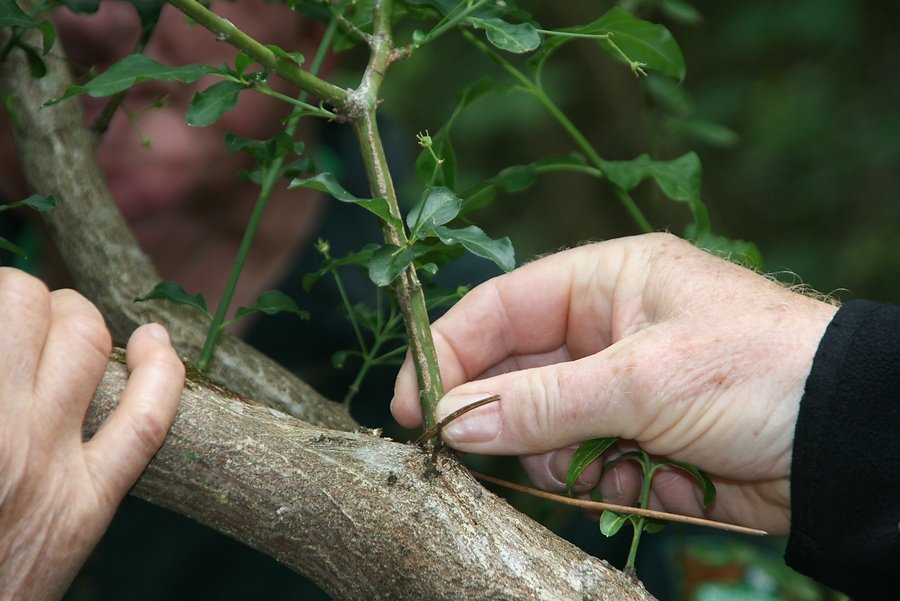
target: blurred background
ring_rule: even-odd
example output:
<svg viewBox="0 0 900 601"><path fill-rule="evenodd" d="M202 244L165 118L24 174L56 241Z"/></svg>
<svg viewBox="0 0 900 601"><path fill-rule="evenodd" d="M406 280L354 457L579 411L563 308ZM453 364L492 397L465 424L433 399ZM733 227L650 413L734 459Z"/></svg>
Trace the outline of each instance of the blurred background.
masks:
<svg viewBox="0 0 900 601"><path fill-rule="evenodd" d="M900 3L842 0L762 0L751 3L724 3L707 0L644 0L618 3L644 18L665 24L680 44L687 64L687 76L680 85L659 77L638 78L590 41L570 43L550 60L545 78L550 93L606 159L626 160L648 151L656 159L672 159L694 149L703 162L703 198L709 208L715 233L754 242L763 254L763 269L847 300L853 298L900 302L900 109L900 35L896 32ZM493 207L475 217L492 235L510 234L521 260L576 242L638 233L605 183L569 173L544 176L529 192L499 198ZM530 162L547 154L572 152L572 143L532 99L513 95L494 96L471 106L453 129L461 182L473 184L511 164ZM454 105L457 91L483 73L493 74L498 82L509 83L508 77L456 36L446 36L408 61L397 64L388 79L383 111L413 144L416 131L439 129ZM547 29L592 22L615 3L582 0L566 2L519 2ZM689 217L687 207L661 197L654 185L644 182L634 195L654 227L682 234Z"/></svg>

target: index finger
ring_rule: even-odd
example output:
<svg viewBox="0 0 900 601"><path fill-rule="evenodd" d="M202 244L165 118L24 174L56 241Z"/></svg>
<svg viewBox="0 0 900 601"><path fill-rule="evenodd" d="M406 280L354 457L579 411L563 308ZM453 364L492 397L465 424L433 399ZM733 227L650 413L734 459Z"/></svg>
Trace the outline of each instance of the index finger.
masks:
<svg viewBox="0 0 900 601"><path fill-rule="evenodd" d="M489 281L474 289L431 326L443 381L446 391L477 378L486 371L512 358L540 355L559 357L562 348L568 357L575 359L592 354L610 345L614 339L613 308L616 290L627 254L627 242L616 240L564 251L538 260ZM404 426L415 428L421 421L415 372L408 356L398 375L392 409L395 419Z"/></svg>

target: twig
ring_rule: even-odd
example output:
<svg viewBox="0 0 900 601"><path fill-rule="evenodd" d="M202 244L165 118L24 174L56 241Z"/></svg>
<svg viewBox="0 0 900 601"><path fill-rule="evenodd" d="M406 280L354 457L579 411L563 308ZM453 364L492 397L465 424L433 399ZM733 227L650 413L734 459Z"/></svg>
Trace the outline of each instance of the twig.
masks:
<svg viewBox="0 0 900 601"><path fill-rule="evenodd" d="M537 497L589 510L609 510L621 513L637 515L668 521L708 527L733 532L761 536L769 535L766 531L705 519L639 508L574 498L537 489L472 471L472 475L481 480L488 482Z"/></svg>
<svg viewBox="0 0 900 601"><path fill-rule="evenodd" d="M468 412L483 406L500 400L500 395L494 394L484 399L474 402L455 411L444 418L438 423L424 431L414 442L415 445L420 445L434 437L439 435L442 429L451 422Z"/></svg>

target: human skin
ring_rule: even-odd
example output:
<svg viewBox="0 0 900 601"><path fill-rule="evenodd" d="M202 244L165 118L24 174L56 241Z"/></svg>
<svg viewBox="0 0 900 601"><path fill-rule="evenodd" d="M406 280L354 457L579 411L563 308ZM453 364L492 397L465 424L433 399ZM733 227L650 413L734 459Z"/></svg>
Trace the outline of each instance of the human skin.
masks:
<svg viewBox="0 0 900 601"><path fill-rule="evenodd" d="M0 330L3 334L0 357L4 372L0 380L0 600L26 599L39 600L60 598L109 523L116 508L161 445L174 417L183 384L184 368L161 325L149 324L136 329L127 346L127 363L130 375L118 407L91 440L83 442L81 425L89 403L107 365L112 343L102 318L94 306L73 290L50 291L38 280L17 270L0 267Z"/></svg>
<svg viewBox="0 0 900 601"><path fill-rule="evenodd" d="M561 491L570 454L581 440L615 435L623 440L618 453L636 444L653 455L693 463L712 477L719 495L711 508L703 509L701 492L691 477L678 470L659 470L653 481L651 507L761 528L773 534L787 534L790 523L790 472L794 427L813 355L837 307L801 294L667 234L653 234L588 245L543 258L476 287L432 326L446 394L436 408L437 419L490 394L500 394L500 401L468 412L441 431L447 445L470 453L519 455L535 485ZM414 428L421 423L414 370L408 357L397 376L392 411L399 424ZM634 502L639 487L638 474L631 462L623 462L602 477L601 493L613 502ZM581 478L581 491L597 485L602 458Z"/></svg>

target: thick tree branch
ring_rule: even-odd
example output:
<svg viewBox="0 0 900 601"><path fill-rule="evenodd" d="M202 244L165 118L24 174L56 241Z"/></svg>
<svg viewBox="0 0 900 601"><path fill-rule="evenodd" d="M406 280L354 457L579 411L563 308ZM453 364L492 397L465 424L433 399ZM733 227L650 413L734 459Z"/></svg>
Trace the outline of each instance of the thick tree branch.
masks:
<svg viewBox="0 0 900 601"><path fill-rule="evenodd" d="M396 443L369 433L344 433L313 427L199 380L187 384L174 425L163 447L134 490L136 495L191 517L256 548L315 580L336 599L510 600L543 599L651 599L636 581L563 541L480 486L451 456L439 456L437 475L429 463L430 453L415 446ZM89 411L85 431L90 436L115 407L127 377L124 366L112 360Z"/></svg>
<svg viewBox="0 0 900 601"><path fill-rule="evenodd" d="M169 329L176 347L184 357L197 357L204 343L207 322L192 309L161 302L133 303L134 298L147 292L161 280L148 257L143 254L109 194L95 158L96 140L85 127L80 104L70 100L42 109L42 103L62 95L70 80L64 60L57 55L47 57L48 75L35 80L29 72L24 54L16 49L0 66L0 93L10 96L15 114L14 131L24 173L32 189L41 195L55 194L59 206L44 214L53 239L81 291L100 308L107 320L115 340L124 341L138 325L152 321L160 322ZM216 351L216 359L210 370L210 377L238 391L311 423L341 429L354 429L357 425L342 406L324 398L309 386L253 348L232 336L224 335ZM6 43L8 31L0 30L0 46Z"/></svg>

